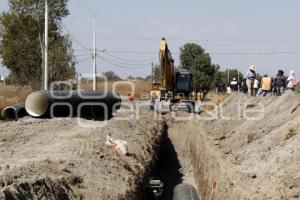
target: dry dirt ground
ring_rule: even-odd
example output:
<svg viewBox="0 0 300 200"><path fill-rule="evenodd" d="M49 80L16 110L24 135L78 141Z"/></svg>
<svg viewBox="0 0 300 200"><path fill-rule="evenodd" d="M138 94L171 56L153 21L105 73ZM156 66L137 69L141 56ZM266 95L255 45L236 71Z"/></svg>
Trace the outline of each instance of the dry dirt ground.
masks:
<svg viewBox="0 0 300 200"><path fill-rule="evenodd" d="M145 200L142 195L144 181L149 175L161 177L166 186L166 190L171 191L176 184L187 181L196 187L203 200L271 200L300 199L300 96L288 91L283 97L248 97L243 94L232 94L214 110L212 104L205 102L210 109L198 116L194 116L187 120L175 118L170 114L165 116L160 120L154 120L152 112L142 109L140 118L120 122L117 117L129 117L130 113L119 113L101 128L83 127L79 125L77 119L34 119L27 117L15 122L0 123L0 190L0 199L12 200L19 199L48 199L52 200L85 199L91 200L98 199L132 199ZM113 137L128 141L129 153L126 157L120 154L110 147L105 146L106 137L110 132ZM83 120L84 125L103 125L103 122L95 122ZM186 117L190 114L178 112L176 117ZM170 199L170 191L164 196L164 200ZM245 113L249 118L258 117L258 119L245 119ZM166 130L169 138L165 138Z"/></svg>
<svg viewBox="0 0 300 200"><path fill-rule="evenodd" d="M186 121L177 121L168 115L169 136L174 145L179 156L188 158L193 169L193 176L203 199L230 200L262 200L272 199L276 200L283 199L300 199L300 96L290 92L281 97L248 97L243 94L234 94L227 98L218 108L223 110L223 115L217 112L213 110L209 113L201 115L200 119L196 118ZM248 120L243 117L243 110L247 113L248 117L257 117L262 114L262 118L255 120ZM214 115L210 113L218 113L216 119L205 120L204 117L210 117ZM214 188L212 183L216 183Z"/></svg>
<svg viewBox="0 0 300 200"><path fill-rule="evenodd" d="M158 146L164 132L164 122L157 120L152 120L152 115L146 110L141 110L141 120L132 119L125 121L120 121L115 118L111 119L105 126L96 128L94 127L82 127L78 122L76 118L72 119L34 119L27 117L15 122L6 122L0 124L0 191L0 199L12 200L27 199L48 199L55 200L82 199L94 200L99 199L136 199L140 194L135 191L141 191L139 187L141 184L145 175L153 163L155 159ZM128 141L128 155L122 155L110 147L105 145L107 134L112 134L113 137ZM103 122L96 122L81 120L84 125L96 126L103 125ZM124 114L118 113L118 117L128 117L128 113Z"/></svg>

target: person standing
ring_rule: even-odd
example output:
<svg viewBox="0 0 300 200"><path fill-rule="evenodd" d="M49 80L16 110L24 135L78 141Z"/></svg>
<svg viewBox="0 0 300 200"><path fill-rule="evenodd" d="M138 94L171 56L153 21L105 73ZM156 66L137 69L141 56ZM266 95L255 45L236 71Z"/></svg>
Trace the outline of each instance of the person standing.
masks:
<svg viewBox="0 0 300 200"><path fill-rule="evenodd" d="M133 103L134 97L130 94L128 94L127 98L129 103Z"/></svg>
<svg viewBox="0 0 300 200"><path fill-rule="evenodd" d="M200 91L199 90L196 94L196 97L197 101L201 101L202 99L202 95Z"/></svg>
<svg viewBox="0 0 300 200"><path fill-rule="evenodd" d="M232 92L230 85L227 85L227 94L231 94Z"/></svg>
<svg viewBox="0 0 300 200"><path fill-rule="evenodd" d="M296 89L295 88L299 83L299 81L297 79L294 71L290 71L290 74L287 80L287 89L292 90Z"/></svg>
<svg viewBox="0 0 300 200"><path fill-rule="evenodd" d="M265 74L261 80L261 89L264 97L265 96L269 96L272 90L272 78L270 77L267 76L269 75Z"/></svg>
<svg viewBox="0 0 300 200"><path fill-rule="evenodd" d="M241 84L242 92L245 94L247 94L248 90L246 82L247 79L243 79Z"/></svg>
<svg viewBox="0 0 300 200"><path fill-rule="evenodd" d="M275 92L276 96L281 96L283 94L284 90L285 89L287 84L287 80L285 76L284 75L284 71L282 70L278 70L278 72L274 79L273 85L275 89Z"/></svg>
<svg viewBox="0 0 300 200"><path fill-rule="evenodd" d="M237 78L233 78L233 79L230 84L232 91L237 92L238 90L238 83L236 79Z"/></svg>
<svg viewBox="0 0 300 200"><path fill-rule="evenodd" d="M218 85L219 85L218 82L218 80L215 84L215 91L218 96L220 93L220 91Z"/></svg>
<svg viewBox="0 0 300 200"><path fill-rule="evenodd" d="M254 96L258 96L257 95L259 88L259 82L255 77L253 85L253 90Z"/></svg>
<svg viewBox="0 0 300 200"><path fill-rule="evenodd" d="M254 80L256 77L256 67L253 65L252 64L249 68L249 69L246 73L246 83L248 90L248 94L249 96L253 96L254 92L253 91Z"/></svg>

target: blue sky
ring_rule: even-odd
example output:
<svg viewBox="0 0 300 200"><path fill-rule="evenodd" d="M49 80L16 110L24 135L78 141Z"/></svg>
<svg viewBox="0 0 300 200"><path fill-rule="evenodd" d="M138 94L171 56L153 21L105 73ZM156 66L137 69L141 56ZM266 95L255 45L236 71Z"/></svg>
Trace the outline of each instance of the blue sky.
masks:
<svg viewBox="0 0 300 200"><path fill-rule="evenodd" d="M156 0L147 1L135 0L69 0L70 15L62 21L80 44L74 41L73 45L78 62L77 68L80 73L89 73L93 70L89 51L81 46L92 48L92 10L96 11L96 24L98 57L98 72L112 70L122 76L132 75L137 76L146 76L151 72L150 62L158 63L158 50L161 37L166 37L175 60L175 64L179 66L179 48L187 42L195 42L201 45L211 55L213 63L220 64L222 68L238 68L244 73L250 64L256 65L259 72L274 75L279 68L284 69L287 73L292 68L300 77L300 64L299 60L300 54L300 0L263 0L240 1L236 0L166 0L162 1ZM7 0L0 0L0 11L7 9ZM102 54L100 50L107 50Z"/></svg>

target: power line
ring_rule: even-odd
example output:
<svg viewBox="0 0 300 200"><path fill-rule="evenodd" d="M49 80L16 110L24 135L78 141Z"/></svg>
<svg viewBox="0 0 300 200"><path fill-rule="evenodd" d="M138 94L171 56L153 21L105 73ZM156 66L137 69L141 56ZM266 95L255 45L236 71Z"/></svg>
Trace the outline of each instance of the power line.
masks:
<svg viewBox="0 0 300 200"><path fill-rule="evenodd" d="M90 49L86 50L88 49L73 49L73 51L82 52L90 52L92 50Z"/></svg>
<svg viewBox="0 0 300 200"><path fill-rule="evenodd" d="M76 57L86 56L90 56L92 54L88 53L90 54L75 54Z"/></svg>
<svg viewBox="0 0 300 200"><path fill-rule="evenodd" d="M119 60L127 62L140 63L138 64L142 63L146 63L151 62L155 59L151 58L153 59L143 60L135 60L127 59L115 56L105 52L101 52L104 54L108 56L117 60Z"/></svg>
<svg viewBox="0 0 300 200"><path fill-rule="evenodd" d="M90 9L90 8L86 6L79 0L75 0L79 5L90 13L93 13L94 11ZM93 14L92 15L93 17Z"/></svg>
<svg viewBox="0 0 300 200"><path fill-rule="evenodd" d="M207 42L234 42L232 43L239 42L300 42L300 39L293 39L295 40L289 39L256 39L195 39L177 38L168 38L168 40L175 41L190 41Z"/></svg>
<svg viewBox="0 0 300 200"><path fill-rule="evenodd" d="M91 57L85 57L87 58L83 58L76 61L77 63L86 61L91 59Z"/></svg>
<svg viewBox="0 0 300 200"><path fill-rule="evenodd" d="M276 51L272 52L206 52L212 55L270 55L287 54L291 55L294 54L300 54L300 51ZM139 54L157 54L157 52L151 51L106 51L115 54L125 54L123 55L130 54L136 55ZM180 54L180 52L172 52L172 54Z"/></svg>
<svg viewBox="0 0 300 200"><path fill-rule="evenodd" d="M262 39L258 40L244 39L228 40L224 39L202 39L176 38L168 38L168 41L181 41L204 42L225 42L234 43L253 42L265 42L269 43L276 42L300 42L300 40L298 39L291 40L285 39L276 39L272 40ZM112 36L108 36L102 35L104 36L99 36L103 39L107 39L124 40L137 40L135 41L143 40L158 41L162 38L156 37L158 38L140 38L132 37ZM84 37L90 37L88 36L81 36Z"/></svg>
<svg viewBox="0 0 300 200"><path fill-rule="evenodd" d="M92 16L94 15L99 17L103 20L109 23L115 27L116 28L120 30L136 37L143 40L156 41L158 40L154 40L151 38L145 37L130 30L121 26L109 19L103 16L91 9L80 1L81 0L76 0L77 3L83 8L88 11L89 11Z"/></svg>
<svg viewBox="0 0 300 200"><path fill-rule="evenodd" d="M120 51L108 50L106 51L114 54L158 54L158 52L148 51Z"/></svg>
<svg viewBox="0 0 300 200"><path fill-rule="evenodd" d="M279 52L212 52L208 54L213 54L218 55L216 54L225 55L269 55L286 54L290 54L288 55L295 54L300 54L300 50L299 52L297 51L283 51Z"/></svg>
<svg viewBox="0 0 300 200"><path fill-rule="evenodd" d="M144 65L148 65L152 62L138 63L126 62L114 59L113 60L110 56L109 58L101 56L104 58L110 61L115 63L116 64L123 65L138 66Z"/></svg>
<svg viewBox="0 0 300 200"><path fill-rule="evenodd" d="M75 37L63 22L61 22L64 28L72 38L78 45L84 49L89 50L91 49L89 48L84 45L78 40L75 38Z"/></svg>
<svg viewBox="0 0 300 200"><path fill-rule="evenodd" d="M114 66L122 69L133 70L139 69L148 68L148 66L139 67L135 67L127 66L119 64L116 63L101 56L96 56L98 57L103 61Z"/></svg>
<svg viewBox="0 0 300 200"><path fill-rule="evenodd" d="M187 41L202 42L225 42L234 43L253 42L271 42L269 43L276 42L300 42L300 39L204 39L199 38L195 39L191 38L176 38L168 37L167 40L170 41L184 41L189 42ZM123 40L137 40L135 41L144 40L158 41L161 39L160 37L146 38L129 37L125 36L118 36L104 35L100 35L98 36L102 38L101 39ZM85 35L77 36L77 37L86 38L91 38L91 36Z"/></svg>

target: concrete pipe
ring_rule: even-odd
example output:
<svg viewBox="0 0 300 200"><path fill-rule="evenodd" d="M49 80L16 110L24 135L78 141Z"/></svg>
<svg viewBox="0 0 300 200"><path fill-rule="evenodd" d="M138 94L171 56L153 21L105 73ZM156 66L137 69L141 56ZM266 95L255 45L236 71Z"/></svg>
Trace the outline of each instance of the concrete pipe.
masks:
<svg viewBox="0 0 300 200"><path fill-rule="evenodd" d="M6 120L18 120L18 119L23 117L27 115L28 115L25 109L25 105L23 104L16 104L18 105L14 105L6 107L2 112L2 117Z"/></svg>
<svg viewBox="0 0 300 200"><path fill-rule="evenodd" d="M74 90L66 91L54 90L52 91L39 91L31 93L25 100L25 108L27 112L30 116L38 118L59 117L71 117L75 116L84 118L104 120L111 117L112 113L120 108L121 100L120 96L116 93L108 91L108 92L95 91L83 90Z"/></svg>
<svg viewBox="0 0 300 200"><path fill-rule="evenodd" d="M196 190L192 185L184 183L177 185L174 189L173 196L172 200L199 200L199 198Z"/></svg>

